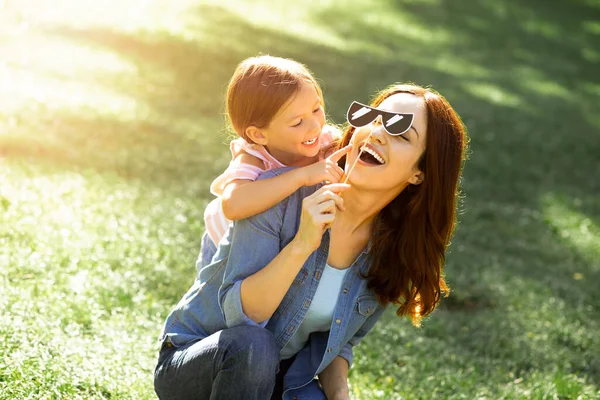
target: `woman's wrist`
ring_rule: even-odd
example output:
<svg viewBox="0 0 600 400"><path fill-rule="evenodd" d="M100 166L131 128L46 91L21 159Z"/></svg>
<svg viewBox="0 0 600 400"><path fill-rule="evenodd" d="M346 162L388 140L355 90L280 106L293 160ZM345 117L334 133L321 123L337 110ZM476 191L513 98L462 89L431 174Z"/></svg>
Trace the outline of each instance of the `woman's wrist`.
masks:
<svg viewBox="0 0 600 400"><path fill-rule="evenodd" d="M289 244L290 248L291 248L291 252L294 256L305 259L309 256L315 251L310 244L307 243L301 238L297 235Z"/></svg>

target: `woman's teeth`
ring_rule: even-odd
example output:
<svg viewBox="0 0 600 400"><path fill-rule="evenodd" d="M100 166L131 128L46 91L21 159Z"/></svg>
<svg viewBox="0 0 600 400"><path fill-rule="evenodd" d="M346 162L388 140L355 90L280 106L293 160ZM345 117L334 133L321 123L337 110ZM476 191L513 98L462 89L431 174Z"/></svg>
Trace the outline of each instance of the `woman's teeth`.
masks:
<svg viewBox="0 0 600 400"><path fill-rule="evenodd" d="M307 145L311 145L315 143L318 138L319 137L314 137L316 138L303 142L302 143L302 144Z"/></svg>
<svg viewBox="0 0 600 400"><path fill-rule="evenodd" d="M363 153L367 153L371 155L376 160L381 164L383 164L385 163L382 157L375 152L374 150L364 145L362 149Z"/></svg>

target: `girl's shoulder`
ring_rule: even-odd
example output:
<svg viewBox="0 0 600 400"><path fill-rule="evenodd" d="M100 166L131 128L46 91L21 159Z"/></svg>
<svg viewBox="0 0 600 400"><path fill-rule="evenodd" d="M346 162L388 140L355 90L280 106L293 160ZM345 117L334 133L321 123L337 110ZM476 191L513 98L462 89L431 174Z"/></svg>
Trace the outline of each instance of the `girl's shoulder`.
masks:
<svg viewBox="0 0 600 400"><path fill-rule="evenodd" d="M286 166L274 158L267 150L264 146L257 144L248 142L242 138L236 138L230 142L230 149L233 160L244 154L252 156L261 161L264 166L264 169L269 170L269 169L285 167Z"/></svg>

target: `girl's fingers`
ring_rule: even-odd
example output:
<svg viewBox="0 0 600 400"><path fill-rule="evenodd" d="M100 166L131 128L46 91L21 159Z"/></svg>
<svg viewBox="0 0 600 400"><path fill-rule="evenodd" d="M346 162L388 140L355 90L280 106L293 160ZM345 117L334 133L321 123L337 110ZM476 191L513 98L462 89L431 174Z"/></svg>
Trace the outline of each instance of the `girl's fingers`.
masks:
<svg viewBox="0 0 600 400"><path fill-rule="evenodd" d="M329 171L328 174L328 178L326 182L329 183L335 183L339 182L341 177L337 172L338 171Z"/></svg>
<svg viewBox="0 0 600 400"><path fill-rule="evenodd" d="M344 170L338 166L336 165L335 164L334 168L336 175L338 179L338 182L341 181L342 178L344 174Z"/></svg>
<svg viewBox="0 0 600 400"><path fill-rule="evenodd" d="M329 156L328 159L333 161L337 163L339 160L351 150L352 146L351 143L343 148L339 150L338 150Z"/></svg>
<svg viewBox="0 0 600 400"><path fill-rule="evenodd" d="M340 182L339 181L342 177L344 172L339 166L335 165L330 169L330 175L331 175L336 178L336 182Z"/></svg>

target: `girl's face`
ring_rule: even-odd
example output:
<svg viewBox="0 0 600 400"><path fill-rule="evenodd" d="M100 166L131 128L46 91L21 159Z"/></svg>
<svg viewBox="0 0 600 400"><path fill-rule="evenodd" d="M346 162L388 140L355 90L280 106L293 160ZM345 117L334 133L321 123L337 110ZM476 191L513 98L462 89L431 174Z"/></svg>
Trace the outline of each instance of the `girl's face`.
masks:
<svg viewBox="0 0 600 400"><path fill-rule="evenodd" d="M415 113L411 128L400 136L393 136L387 133L383 127L379 118L367 126L356 129L351 140L353 147L349 154L345 172L347 174L363 146L367 146L357 163L349 178L349 182L354 186L369 190L393 190L399 193L409 184L419 184L426 178L418 168L417 163L425 148L427 129L427 125L425 104L422 98L406 93L397 93L384 100L377 108L397 113ZM372 131L371 138L367 144L366 139Z"/></svg>
<svg viewBox="0 0 600 400"><path fill-rule="evenodd" d="M291 98L271 121L267 128L259 129L254 133L259 133L265 139L254 141L266 146L271 155L286 165L303 165L311 163L318 154L321 147L320 138L325 121L325 117L321 99L312 84L302 83L296 95Z"/></svg>

